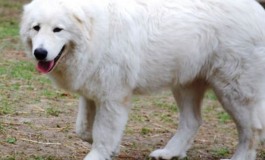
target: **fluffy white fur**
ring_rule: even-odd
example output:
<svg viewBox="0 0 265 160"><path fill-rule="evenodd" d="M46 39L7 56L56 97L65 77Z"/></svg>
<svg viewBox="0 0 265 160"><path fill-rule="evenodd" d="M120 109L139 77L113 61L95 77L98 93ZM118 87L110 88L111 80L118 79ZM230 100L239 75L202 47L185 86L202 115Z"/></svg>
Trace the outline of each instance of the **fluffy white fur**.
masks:
<svg viewBox="0 0 265 160"><path fill-rule="evenodd" d="M119 146L130 108L132 95L136 93L148 93L166 88L171 89L180 110L180 123L177 132L164 148L156 150L149 155L155 159L170 159L174 157L184 158L201 123L200 107L204 92L209 87L213 89L224 108L233 118L237 126L239 137L239 143L231 160L254 160L256 155L255 151L258 144L265 135L265 98L265 13L262 7L254 0L73 0L35 0L25 6L21 26L21 37L31 54L38 47L44 47L48 52L47 60L53 60L59 53L62 46L66 44L66 48L55 69L49 73L49 77L61 88L80 94L80 102L76 127L77 134L83 139L92 143L92 148L85 160L108 160L119 152ZM57 27L64 29L59 32L52 32ZM36 25L40 27L39 31L33 30Z"/></svg>

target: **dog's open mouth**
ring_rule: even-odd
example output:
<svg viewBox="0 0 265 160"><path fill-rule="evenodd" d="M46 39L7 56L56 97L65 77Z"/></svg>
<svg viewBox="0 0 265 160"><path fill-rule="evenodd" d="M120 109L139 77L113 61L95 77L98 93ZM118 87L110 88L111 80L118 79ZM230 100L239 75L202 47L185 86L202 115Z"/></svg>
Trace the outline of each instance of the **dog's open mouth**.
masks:
<svg viewBox="0 0 265 160"><path fill-rule="evenodd" d="M61 57L65 49L65 45L64 45L61 50L57 57L53 60L51 61L38 61L37 67L36 67L39 72L44 74L47 73L48 73L53 70L53 67L54 69L58 61Z"/></svg>

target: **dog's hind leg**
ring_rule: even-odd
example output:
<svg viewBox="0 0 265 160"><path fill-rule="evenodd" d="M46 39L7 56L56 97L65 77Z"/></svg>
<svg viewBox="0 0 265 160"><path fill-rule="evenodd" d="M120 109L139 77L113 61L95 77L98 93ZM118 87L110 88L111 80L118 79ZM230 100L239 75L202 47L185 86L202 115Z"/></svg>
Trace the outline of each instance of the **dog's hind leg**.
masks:
<svg viewBox="0 0 265 160"><path fill-rule="evenodd" d="M265 107L264 100L256 96L250 97L244 95L249 93L245 92L246 93L238 92L238 88L231 85L227 85L224 87L219 87L214 89L217 95L225 110L231 115L237 126L238 133L239 137L239 142L236 151L230 160L255 160L256 156L256 150L258 143L259 145L260 140L264 135L265 123L265 119L263 118L265 114ZM243 84L239 86L244 86Z"/></svg>
<svg viewBox="0 0 265 160"><path fill-rule="evenodd" d="M253 45L246 46L242 48L243 45L235 45L241 47L235 48L223 49L227 53L219 53L213 64L208 80L209 84L215 92L224 109L230 114L236 124L239 138L239 141L235 152L231 159L232 160L255 160L256 156L256 149L260 141L264 136L265 126L265 121L264 117L265 113L265 77L264 73L265 67L264 65L265 61L264 54L265 50L265 46L254 45L255 40ZM262 41L259 45L265 45ZM247 48L255 46L257 48ZM244 54L243 49L247 49ZM247 53L252 50L252 53Z"/></svg>
<svg viewBox="0 0 265 160"><path fill-rule="evenodd" d="M76 125L76 132L79 137L83 140L88 142L92 144L93 140L92 139L92 130L95 116L96 108L94 101L86 99L85 97L80 97L79 104L78 112L77 116Z"/></svg>
<svg viewBox="0 0 265 160"><path fill-rule="evenodd" d="M259 136L259 140L264 143L265 137L265 117L264 119L265 113L265 100L261 102L260 105L258 105L254 107L253 106L252 115L252 124L253 122L252 127L253 125L252 129L254 133L258 138Z"/></svg>
<svg viewBox="0 0 265 160"><path fill-rule="evenodd" d="M173 90L173 93L178 105L180 112L180 123L178 129L176 133L167 144L163 149L156 150L150 154L150 157L157 160L162 159L168 160L174 158L184 158L186 155L186 151L189 149L193 142L193 140L202 122L201 117L201 102L205 91L207 87L206 83L202 81L196 81L191 84L184 87L180 87Z"/></svg>

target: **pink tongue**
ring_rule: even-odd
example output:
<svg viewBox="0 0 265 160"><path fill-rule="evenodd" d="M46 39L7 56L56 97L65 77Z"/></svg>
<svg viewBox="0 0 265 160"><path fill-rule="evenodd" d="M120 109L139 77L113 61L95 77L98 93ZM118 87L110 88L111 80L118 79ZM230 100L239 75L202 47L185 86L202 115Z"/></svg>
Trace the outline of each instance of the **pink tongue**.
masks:
<svg viewBox="0 0 265 160"><path fill-rule="evenodd" d="M55 63L54 64L54 60L52 61L39 61L36 68L40 73L45 73L43 74L47 73L52 70L53 67Z"/></svg>

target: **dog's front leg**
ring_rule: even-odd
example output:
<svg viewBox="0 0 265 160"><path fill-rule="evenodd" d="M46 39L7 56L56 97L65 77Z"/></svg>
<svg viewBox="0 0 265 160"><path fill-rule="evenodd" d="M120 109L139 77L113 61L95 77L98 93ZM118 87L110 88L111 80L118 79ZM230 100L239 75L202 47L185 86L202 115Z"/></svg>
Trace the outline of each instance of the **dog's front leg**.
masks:
<svg viewBox="0 0 265 160"><path fill-rule="evenodd" d="M79 104L78 112L77 116L76 125L76 132L79 137L83 140L88 142L92 144L93 140L92 139L92 131L95 115L96 109L95 102L84 97L80 97Z"/></svg>
<svg viewBox="0 0 265 160"><path fill-rule="evenodd" d="M119 149L119 147L123 132L128 119L128 114L130 109L129 105L128 98L126 98L121 100L109 100L101 102L98 104L94 123L93 128L93 141L92 148L90 152L85 158L84 160L110 160L112 156L114 156L118 153Z"/></svg>

